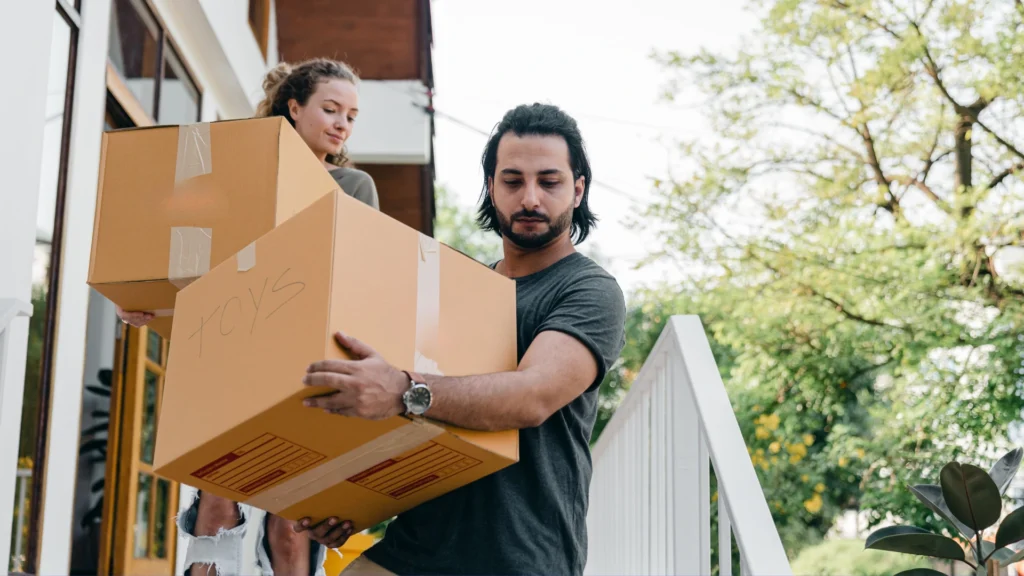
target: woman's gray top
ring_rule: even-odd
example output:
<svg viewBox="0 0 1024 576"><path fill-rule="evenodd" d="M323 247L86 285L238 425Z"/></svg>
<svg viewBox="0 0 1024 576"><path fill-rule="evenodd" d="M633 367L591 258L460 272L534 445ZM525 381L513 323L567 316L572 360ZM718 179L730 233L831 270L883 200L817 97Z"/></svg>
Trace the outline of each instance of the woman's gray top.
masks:
<svg viewBox="0 0 1024 576"><path fill-rule="evenodd" d="M379 203L378 194L372 177L367 173L357 169L345 167L341 167L330 170L329 172L345 193L366 204L379 211Z"/></svg>

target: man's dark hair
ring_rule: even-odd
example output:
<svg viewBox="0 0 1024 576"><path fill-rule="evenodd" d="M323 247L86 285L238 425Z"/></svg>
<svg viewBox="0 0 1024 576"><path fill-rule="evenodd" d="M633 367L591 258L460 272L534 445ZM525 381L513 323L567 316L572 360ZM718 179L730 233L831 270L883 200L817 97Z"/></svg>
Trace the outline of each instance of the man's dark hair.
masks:
<svg viewBox="0 0 1024 576"><path fill-rule="evenodd" d="M590 210L588 201L592 174L583 139L575 120L557 106L535 103L530 105L521 105L507 112L490 137L482 157L484 180L480 206L478 210L477 221L481 228L501 234L496 210L489 195L487 181L495 176L499 142L506 133L511 132L517 136L562 136L568 147L570 164L574 183L580 176L584 177L585 187L580 205L572 211L571 237L576 245L585 240L598 219Z"/></svg>

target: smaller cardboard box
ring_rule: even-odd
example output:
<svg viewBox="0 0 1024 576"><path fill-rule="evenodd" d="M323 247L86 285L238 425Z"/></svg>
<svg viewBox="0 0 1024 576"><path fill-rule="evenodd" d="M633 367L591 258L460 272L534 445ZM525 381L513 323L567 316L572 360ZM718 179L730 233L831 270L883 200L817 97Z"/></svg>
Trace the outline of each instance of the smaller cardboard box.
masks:
<svg viewBox="0 0 1024 576"><path fill-rule="evenodd" d="M143 310L157 313L149 328L169 338L176 292L191 281L338 186L286 119L268 118L117 130L103 134L98 194L88 284L125 310Z"/></svg>
<svg viewBox="0 0 1024 576"><path fill-rule="evenodd" d="M364 341L401 369L448 375L469 375L515 370L517 361L515 282L339 192L332 192L204 275L178 293L157 434L155 470L159 475L292 519L337 517L352 520L359 531L518 461L518 430L485 434L403 415L377 421L339 416L303 406L302 399L332 391L302 384L309 363L327 358L345 358L332 336L338 330Z"/></svg>

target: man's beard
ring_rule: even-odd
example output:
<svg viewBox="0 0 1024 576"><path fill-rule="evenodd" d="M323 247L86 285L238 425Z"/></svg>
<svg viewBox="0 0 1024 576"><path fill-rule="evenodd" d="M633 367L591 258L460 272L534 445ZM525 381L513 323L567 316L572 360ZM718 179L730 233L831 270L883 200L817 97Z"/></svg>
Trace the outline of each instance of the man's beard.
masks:
<svg viewBox="0 0 1024 576"><path fill-rule="evenodd" d="M544 247L568 229L572 225L573 207L571 206L553 221L549 218L537 212L523 210L513 213L511 217L507 217L495 208L501 234L519 248L530 250ZM541 220L549 224L547 231L539 233L520 234L513 231L513 222L520 218L529 218Z"/></svg>

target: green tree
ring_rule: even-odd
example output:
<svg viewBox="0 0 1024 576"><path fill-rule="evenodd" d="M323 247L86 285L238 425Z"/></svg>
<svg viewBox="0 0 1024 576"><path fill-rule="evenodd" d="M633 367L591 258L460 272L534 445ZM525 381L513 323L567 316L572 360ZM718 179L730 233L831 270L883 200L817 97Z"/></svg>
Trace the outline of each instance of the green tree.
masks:
<svg viewBox="0 0 1024 576"><path fill-rule="evenodd" d="M501 238L495 233L482 231L475 221L475 214L472 209L461 206L449 191L442 185L436 185L435 190L435 207L434 236L441 242L485 264L491 264L501 259Z"/></svg>
<svg viewBox="0 0 1024 576"><path fill-rule="evenodd" d="M659 230L662 249L652 256L673 259L693 272L683 287L675 287L663 313L700 313L717 345L728 350L729 393L779 527L810 526L822 535L842 508L868 509L873 524L890 512L924 528L943 530L942 522L918 506L904 486L935 476L938 464L955 458L972 442L992 451L1005 445L1005 426L1021 417L1024 371L1024 286L1008 264L1024 243L1024 124L1018 119L1024 102L1024 5L1018 0L779 0L754 3L762 23L737 54L658 54L672 79L666 93L670 99L693 87L706 97L711 134L680 146L684 159L674 179L655 183L656 201L644 215L644 225Z"/></svg>

